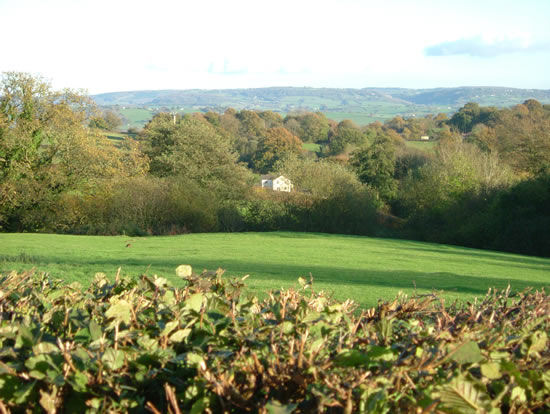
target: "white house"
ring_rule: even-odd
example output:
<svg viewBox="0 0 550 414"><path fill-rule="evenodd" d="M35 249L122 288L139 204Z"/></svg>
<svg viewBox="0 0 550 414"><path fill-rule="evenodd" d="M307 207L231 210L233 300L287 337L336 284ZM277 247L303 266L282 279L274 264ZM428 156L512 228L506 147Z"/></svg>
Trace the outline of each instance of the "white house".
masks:
<svg viewBox="0 0 550 414"><path fill-rule="evenodd" d="M291 192L293 189L293 185L289 179L283 176L279 176L277 177L269 175L265 175L261 177L261 188L269 188L275 191Z"/></svg>

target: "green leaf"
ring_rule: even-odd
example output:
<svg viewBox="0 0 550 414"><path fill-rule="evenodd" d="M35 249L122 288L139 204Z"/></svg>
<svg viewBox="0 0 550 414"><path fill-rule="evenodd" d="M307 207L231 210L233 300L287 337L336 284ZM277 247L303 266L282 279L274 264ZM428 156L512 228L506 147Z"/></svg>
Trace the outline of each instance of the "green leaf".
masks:
<svg viewBox="0 0 550 414"><path fill-rule="evenodd" d="M36 381L35 381L25 384L18 383L18 389L13 393L14 400L16 404L23 404L27 402L32 395L33 388L36 383ZM21 381L18 378L17 381Z"/></svg>
<svg viewBox="0 0 550 414"><path fill-rule="evenodd" d="M196 367L201 366L199 365L204 364L204 360L202 356L198 354L190 352L186 354L186 358L188 365Z"/></svg>
<svg viewBox="0 0 550 414"><path fill-rule="evenodd" d="M320 319L321 318L321 314L318 312L313 311L313 312L308 313L302 320L301 322L304 323L309 323L314 322Z"/></svg>
<svg viewBox="0 0 550 414"><path fill-rule="evenodd" d="M201 310L202 304L204 300L204 295L201 293L197 293L195 294L194 294L189 298L185 301L185 307L198 313Z"/></svg>
<svg viewBox="0 0 550 414"><path fill-rule="evenodd" d="M29 370L29 376L40 380L46 378L46 372L50 369L50 365L47 354L42 354L38 355L32 356L26 360L25 365Z"/></svg>
<svg viewBox="0 0 550 414"><path fill-rule="evenodd" d="M480 349L476 342L471 341L458 345L451 353L451 358L456 362L460 364L476 363L484 359L483 358Z"/></svg>
<svg viewBox="0 0 550 414"><path fill-rule="evenodd" d="M365 353L352 349L348 350L344 350L335 357L334 361L337 366L346 367L353 367L363 365L367 365L370 361L370 357Z"/></svg>
<svg viewBox="0 0 550 414"><path fill-rule="evenodd" d="M513 388L510 399L513 400L511 401L517 400L522 403L526 402L527 399L526 394L524 389L518 386L517 386Z"/></svg>
<svg viewBox="0 0 550 414"><path fill-rule="evenodd" d="M175 320L177 321L173 321L166 323L165 327L162 332L161 335L162 336L167 336L178 327L179 323L179 321Z"/></svg>
<svg viewBox="0 0 550 414"><path fill-rule="evenodd" d="M189 265L181 265L176 268L176 275L181 278L185 278L191 276L192 274L192 267Z"/></svg>
<svg viewBox="0 0 550 414"><path fill-rule="evenodd" d="M19 323L18 328L18 333L16 341L16 347L32 347L34 344L34 337L31 331L31 329L27 326Z"/></svg>
<svg viewBox="0 0 550 414"><path fill-rule="evenodd" d="M498 379L502 377L502 374L500 368L500 364L499 364L495 362L488 362L490 363L485 363L481 365L481 372L483 376L489 379L493 380Z"/></svg>
<svg viewBox="0 0 550 414"><path fill-rule="evenodd" d="M95 341L99 339L102 335L102 331L100 326L93 320L91 320L88 327L92 341Z"/></svg>
<svg viewBox="0 0 550 414"><path fill-rule="evenodd" d="M274 400L272 400L267 403L265 407L267 411L268 414L290 414L296 409L297 405L298 404L288 404L284 405L278 401Z"/></svg>
<svg viewBox="0 0 550 414"><path fill-rule="evenodd" d="M287 335L291 334L294 330L294 323L289 321L286 321L281 324L281 329L283 333L283 334Z"/></svg>
<svg viewBox="0 0 550 414"><path fill-rule="evenodd" d="M153 281L154 285L159 288L161 288L166 285L167 285L167 279L160 277L155 277Z"/></svg>
<svg viewBox="0 0 550 414"><path fill-rule="evenodd" d="M52 353L59 353L60 349L54 344L49 342L41 342L33 346L33 353L37 355L41 354Z"/></svg>
<svg viewBox="0 0 550 414"><path fill-rule="evenodd" d="M78 343L86 344L90 342L92 342L90 333L89 328L86 327L81 329L76 332L74 338L75 342L80 342Z"/></svg>
<svg viewBox="0 0 550 414"><path fill-rule="evenodd" d="M313 353L317 352L324 346L326 342L324 338L319 338L313 342L310 348L310 351Z"/></svg>
<svg viewBox="0 0 550 414"><path fill-rule="evenodd" d="M469 414L473 414L493 412L493 408L490 400L485 390L479 385L461 376L454 378L451 382L440 387L437 395L443 404L445 411L453 413Z"/></svg>
<svg viewBox="0 0 550 414"><path fill-rule="evenodd" d="M73 386L76 392L87 392L88 390L87 385L88 387L88 377L82 372L78 371L74 373L73 380Z"/></svg>
<svg viewBox="0 0 550 414"><path fill-rule="evenodd" d="M40 389L40 393L41 397L39 402L43 409L49 414L55 414L56 412L56 399L55 397L56 393L54 390L51 394L46 392Z"/></svg>
<svg viewBox="0 0 550 414"><path fill-rule="evenodd" d="M206 406L203 398L201 398L195 402L192 406L190 412L190 414L202 414L205 410Z"/></svg>
<svg viewBox="0 0 550 414"><path fill-rule="evenodd" d="M189 334L193 331L189 328L184 328L186 329L182 329L175 332L170 336L170 340L173 342L181 342L189 336Z"/></svg>
<svg viewBox="0 0 550 414"><path fill-rule="evenodd" d="M112 370L117 370L121 368L124 364L124 352L110 348L106 350L101 359L106 366Z"/></svg>
<svg viewBox="0 0 550 414"><path fill-rule="evenodd" d="M374 346L369 347L367 354L372 360L380 360L389 362L394 361L397 357L393 350L391 348L378 346L374 345Z"/></svg>
<svg viewBox="0 0 550 414"><path fill-rule="evenodd" d="M529 347L529 352L541 352L547 349L547 342L548 338L546 332L540 331L536 331L530 336L531 344L530 349Z"/></svg>
<svg viewBox="0 0 550 414"><path fill-rule="evenodd" d="M123 322L129 325L131 318L131 305L125 300L120 300L113 304L112 304L105 314L108 318L113 319L118 322Z"/></svg>

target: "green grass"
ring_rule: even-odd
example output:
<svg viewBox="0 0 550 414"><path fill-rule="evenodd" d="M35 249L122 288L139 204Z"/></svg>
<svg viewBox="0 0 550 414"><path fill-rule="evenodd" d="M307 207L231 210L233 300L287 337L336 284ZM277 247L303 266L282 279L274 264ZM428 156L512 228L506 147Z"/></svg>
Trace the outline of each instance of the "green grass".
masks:
<svg viewBox="0 0 550 414"><path fill-rule="evenodd" d="M297 277L314 275L314 289L330 291L339 300L351 298L366 306L373 306L379 298L392 299L399 290L412 294L416 285L417 293L430 293L432 289L444 291L446 300L456 299L467 300L484 295L489 287L505 288L509 282L514 290L522 290L529 286L539 288L550 285L550 259L524 256L411 241L310 233L275 232L261 233L193 234L180 236L143 238L33 234L0 234L0 272L36 268L68 282L78 281L85 286L97 272L104 272L112 279L120 265L123 274L137 277L142 274L158 274L176 282L175 269L179 264L191 264L195 270L224 268L229 276L251 275L246 284L257 293L279 288L297 286Z"/></svg>
<svg viewBox="0 0 550 414"><path fill-rule="evenodd" d="M303 145L303 149L314 152L320 152L322 148L322 146L321 144L311 143L304 143Z"/></svg>
<svg viewBox="0 0 550 414"><path fill-rule="evenodd" d="M406 146L412 148L417 149L422 151L431 152L435 151L436 143L435 141L406 141Z"/></svg>
<svg viewBox="0 0 550 414"><path fill-rule="evenodd" d="M123 127L128 128L132 127L140 129L144 127L145 124L151 120L154 115L152 111L146 109L140 108L126 108L118 110L128 121L127 125L123 125Z"/></svg>
<svg viewBox="0 0 550 414"><path fill-rule="evenodd" d="M333 120L337 122L344 120L351 120L360 126L367 125L376 121L383 122L390 119L394 116L389 114L387 115L371 114L364 112L339 112L323 111L326 117Z"/></svg>

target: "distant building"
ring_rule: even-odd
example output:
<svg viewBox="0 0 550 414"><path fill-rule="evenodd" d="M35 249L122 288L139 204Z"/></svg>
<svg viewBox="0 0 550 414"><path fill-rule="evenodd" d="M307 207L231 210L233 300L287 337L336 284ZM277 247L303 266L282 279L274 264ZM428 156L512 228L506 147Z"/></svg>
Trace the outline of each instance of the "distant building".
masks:
<svg viewBox="0 0 550 414"><path fill-rule="evenodd" d="M423 140L429 140L430 138L429 136L425 135L423 136L421 136L420 139Z"/></svg>
<svg viewBox="0 0 550 414"><path fill-rule="evenodd" d="M261 188L269 188L275 191L291 192L293 189L293 185L289 179L283 176L276 177L271 175L263 175L261 178Z"/></svg>

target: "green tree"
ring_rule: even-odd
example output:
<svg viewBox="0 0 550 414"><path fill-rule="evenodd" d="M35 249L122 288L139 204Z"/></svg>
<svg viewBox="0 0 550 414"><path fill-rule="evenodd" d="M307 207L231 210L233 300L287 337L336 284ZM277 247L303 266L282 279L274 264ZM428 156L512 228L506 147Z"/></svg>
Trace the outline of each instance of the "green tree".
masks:
<svg viewBox="0 0 550 414"><path fill-rule="evenodd" d="M145 127L141 133L145 152L151 158L151 174L161 177L174 177L195 182L202 188L209 189L230 197L242 193L246 187L250 178L248 170L237 162L238 156L233 150L229 139L221 135L210 124L191 117L178 117L175 124L172 115L164 112L155 116Z"/></svg>
<svg viewBox="0 0 550 414"><path fill-rule="evenodd" d="M367 142L367 137L353 121L349 120L343 120L338 124L334 133L330 138L329 146L329 150L331 154L335 155L343 153L349 153L354 148L364 146Z"/></svg>
<svg viewBox="0 0 550 414"><path fill-rule="evenodd" d="M394 178L395 162L395 150L393 145L391 139L384 135L379 135L372 144L356 151L351 154L350 164L356 172L361 182L366 184L375 190L378 199L389 201L394 197L397 189L397 183Z"/></svg>
<svg viewBox="0 0 550 414"><path fill-rule="evenodd" d="M497 189L506 188L516 180L508 167L502 164L496 154L484 152L474 145L462 142L460 138L452 140L441 141L437 149L435 159L419 168L415 174L411 174L403 181L400 192L400 199L410 212L426 210L442 211L463 198Z"/></svg>
<svg viewBox="0 0 550 414"><path fill-rule="evenodd" d="M323 113L318 112L316 113L307 112L305 113L301 113L288 115L285 119L285 125L289 130L300 138L304 142L321 142L327 140L330 129L329 121Z"/></svg>

